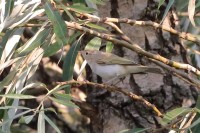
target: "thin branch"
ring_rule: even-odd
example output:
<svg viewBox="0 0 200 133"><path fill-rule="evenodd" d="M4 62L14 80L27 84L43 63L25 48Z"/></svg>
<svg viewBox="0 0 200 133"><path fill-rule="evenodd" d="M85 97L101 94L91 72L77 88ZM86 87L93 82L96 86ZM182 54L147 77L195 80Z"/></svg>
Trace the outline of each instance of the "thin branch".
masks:
<svg viewBox="0 0 200 133"><path fill-rule="evenodd" d="M168 65L173 67L190 71L194 73L199 76L200 76L200 71L196 68L188 64L181 63L170 60L164 57L159 55L160 54L155 54L148 52L144 50L137 44L131 44L127 42L121 40L108 36L105 35L105 34L97 32L97 31L86 28L77 23L73 22L66 22L66 23L68 27L72 27L76 29L92 35L94 35L106 40L110 41L117 45L125 47L138 53L139 54L146 56L146 57L154 59L164 63ZM200 83L197 84L199 87Z"/></svg>
<svg viewBox="0 0 200 133"><path fill-rule="evenodd" d="M164 30L176 35L179 37L184 39L187 40L191 41L198 44L199 46L200 44L200 40L192 35L192 34L184 32L179 32L176 30L170 27L169 27L162 25L159 24L151 21L139 21L123 18L125 19L111 18L105 17L107 18L98 18L100 19L90 18L91 23L92 22L105 22L103 23L107 22L120 23L126 23L132 25L148 26L150 26Z"/></svg>
<svg viewBox="0 0 200 133"><path fill-rule="evenodd" d="M134 100L138 100L138 101L142 102L150 108L152 108L155 112L157 115L157 116L161 117L163 116L161 112L157 109L155 105L152 104L146 100L141 96L139 96L131 92L130 92L123 88L115 86L112 86L104 84L100 84L87 81L86 82L80 81L71 80L71 81L62 82L58 82L59 85L77 84L82 85L88 85L96 87L103 89L105 89L111 92L119 92L127 96L128 96Z"/></svg>
<svg viewBox="0 0 200 133"><path fill-rule="evenodd" d="M130 19L124 18L120 19L116 18L112 18L106 17L107 18L102 18L89 14L85 13L81 13L76 11L73 9L69 7L67 7L67 10L72 11L78 13L82 16L88 17L89 21L97 23L101 22L103 23L107 23L108 25L108 22L117 23L126 23L132 25L149 26L156 27L154 28L159 28L163 30L167 31L171 33L179 36L179 37L184 39L187 40L197 43L199 46L200 44L200 40L192 35L192 34L187 33L183 32L179 32L176 30L170 27L169 27L162 25L159 24L151 21L138 21ZM119 32L118 29L117 31Z"/></svg>

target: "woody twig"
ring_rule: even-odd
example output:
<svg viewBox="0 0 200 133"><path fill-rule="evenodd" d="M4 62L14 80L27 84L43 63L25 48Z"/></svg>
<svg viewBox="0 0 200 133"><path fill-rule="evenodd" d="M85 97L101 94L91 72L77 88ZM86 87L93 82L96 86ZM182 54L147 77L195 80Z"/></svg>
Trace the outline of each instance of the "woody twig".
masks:
<svg viewBox="0 0 200 133"><path fill-rule="evenodd" d="M115 86L105 85L107 84L102 84L86 81L87 82L79 81L72 80L70 81L62 82L58 82L59 85L70 85L74 84L83 85L88 85L102 89L105 89L111 92L119 92L125 95L130 97L131 99L136 100L137 100L143 103L150 108L152 108L157 115L157 116L161 117L163 116L161 112L157 109L155 105L152 104L146 100L141 96L139 96L133 93L128 91L124 88L119 87Z"/></svg>

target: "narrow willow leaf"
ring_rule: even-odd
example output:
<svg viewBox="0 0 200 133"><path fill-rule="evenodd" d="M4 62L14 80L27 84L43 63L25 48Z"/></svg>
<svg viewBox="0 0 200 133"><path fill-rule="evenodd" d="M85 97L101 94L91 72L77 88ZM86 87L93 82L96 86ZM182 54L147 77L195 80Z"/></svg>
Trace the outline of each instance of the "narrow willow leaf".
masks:
<svg viewBox="0 0 200 133"><path fill-rule="evenodd" d="M112 52L114 46L112 42L107 41L106 46L106 52Z"/></svg>
<svg viewBox="0 0 200 133"><path fill-rule="evenodd" d="M61 7L66 13L72 21L76 21L76 20L71 13L67 10L65 5L63 5L60 1L59 3Z"/></svg>
<svg viewBox="0 0 200 133"><path fill-rule="evenodd" d="M194 106L198 109L200 109L200 96L199 94L196 102L196 106Z"/></svg>
<svg viewBox="0 0 200 133"><path fill-rule="evenodd" d="M80 48L80 44L79 41L75 41L74 43L69 50L65 58L64 57L63 72L63 76L62 76L64 81L72 80L73 78L74 67L75 63L76 57ZM66 87L65 90L66 93L70 93L70 91L71 85L70 85Z"/></svg>
<svg viewBox="0 0 200 133"><path fill-rule="evenodd" d="M85 50L99 50L101 45L101 38L97 37L95 37L86 45Z"/></svg>
<svg viewBox="0 0 200 133"><path fill-rule="evenodd" d="M26 78L27 82L27 83L31 82L30 76L31 78L35 73L42 58L44 53L44 50L42 48L38 48L36 49L33 51L32 50L32 54L31 52L32 56L30 56L28 64L28 65L31 67L27 68L28 75L27 73L27 80ZM24 87L22 86L22 87L18 89L20 90Z"/></svg>
<svg viewBox="0 0 200 133"><path fill-rule="evenodd" d="M53 98L54 97L49 97L51 100L57 103L67 106L67 107L71 107L78 108L73 102L59 99Z"/></svg>
<svg viewBox="0 0 200 133"><path fill-rule="evenodd" d="M9 85L17 73L19 71L15 69L11 71L0 83L0 93L4 88L4 87Z"/></svg>
<svg viewBox="0 0 200 133"><path fill-rule="evenodd" d="M175 0L169 0L168 4L166 8L161 22L160 21L160 25L164 20L169 10L173 4Z"/></svg>
<svg viewBox="0 0 200 133"><path fill-rule="evenodd" d="M24 28L19 28L21 29L17 29L15 30L11 33L9 38L3 51L1 58L1 63L6 62L4 61L9 60L14 52L15 49L21 37L22 32L23 34Z"/></svg>
<svg viewBox="0 0 200 133"><path fill-rule="evenodd" d="M53 26L54 31L56 35L57 41L62 43L62 45L66 45L67 43L66 34L67 36L67 29L66 25L64 21L61 17L59 13L59 12L54 9L53 9L52 5L48 2L46 2L44 8L45 6L45 11Z"/></svg>
<svg viewBox="0 0 200 133"><path fill-rule="evenodd" d="M17 50L18 53L20 53L20 55L24 55L28 53L29 52L30 52L37 47L42 45L45 40L49 34L50 33L50 29L44 29L44 27L40 29L30 40Z"/></svg>
<svg viewBox="0 0 200 133"><path fill-rule="evenodd" d="M36 83L32 83L27 85L22 89L21 89L20 93L21 93L25 90L29 89L30 88L40 87L45 88L47 89L46 85L42 83L38 83L40 82Z"/></svg>
<svg viewBox="0 0 200 133"><path fill-rule="evenodd" d="M47 47L44 47L44 53L45 51L44 56L44 57L48 57L54 55L57 51L61 49L63 45L59 44L61 43L56 42L52 44ZM80 32L76 32L76 33L70 36L68 42L70 44L75 41L78 36L80 36L81 33Z"/></svg>
<svg viewBox="0 0 200 133"><path fill-rule="evenodd" d="M62 85L58 85L55 87L46 94L49 96L57 91L65 88L70 87L70 85L66 85L60 86Z"/></svg>
<svg viewBox="0 0 200 133"><path fill-rule="evenodd" d="M44 53L45 51L44 56L44 57L48 57L53 55L64 46L60 43L56 42L52 44L45 48L44 49Z"/></svg>
<svg viewBox="0 0 200 133"><path fill-rule="evenodd" d="M61 133L61 132L58 127L54 124L52 120L50 119L44 114L44 117L47 122L52 126L57 133Z"/></svg>
<svg viewBox="0 0 200 133"><path fill-rule="evenodd" d="M162 6L165 0L159 0L158 10L161 6L161 4Z"/></svg>
<svg viewBox="0 0 200 133"><path fill-rule="evenodd" d="M56 114L57 114L56 110L53 108L45 108L44 111L50 111L55 113Z"/></svg>
<svg viewBox="0 0 200 133"><path fill-rule="evenodd" d="M6 28L8 28L12 29L17 26L21 24L24 24L25 23L36 16L44 12L44 9L42 9L34 11L37 8L41 1L37 0L33 1L35 2L31 1L27 1L22 4L16 4L13 9L12 12L9 17L6 18L4 22L3 22L1 27L0 30L1 31Z"/></svg>
<svg viewBox="0 0 200 133"><path fill-rule="evenodd" d="M37 97L30 95L16 94L2 94L4 95L0 95L0 97L2 97L14 99L34 99Z"/></svg>
<svg viewBox="0 0 200 133"><path fill-rule="evenodd" d="M96 10L92 8L87 7L83 4L78 3L74 4L71 6L69 7L76 11L80 13L94 13Z"/></svg>
<svg viewBox="0 0 200 133"><path fill-rule="evenodd" d="M38 123L37 127L38 133L45 133L45 123L44 114L45 116L44 111L40 111L38 118ZM44 109L43 105L41 109L43 110Z"/></svg>
<svg viewBox="0 0 200 133"><path fill-rule="evenodd" d="M200 116L198 113L198 116L196 116L191 125L188 127L187 128L191 129L191 133L198 133L200 130Z"/></svg>
<svg viewBox="0 0 200 133"><path fill-rule="evenodd" d="M19 121L19 123L24 123L29 124L32 120L35 115L29 115L25 116L22 116Z"/></svg>
<svg viewBox="0 0 200 133"><path fill-rule="evenodd" d="M195 26L194 18L195 10L195 4L196 0L189 0L188 8L188 12L189 18L191 22L192 25Z"/></svg>
<svg viewBox="0 0 200 133"><path fill-rule="evenodd" d="M105 2L102 0L88 0L88 1L101 5L105 5Z"/></svg>
<svg viewBox="0 0 200 133"><path fill-rule="evenodd" d="M117 133L143 133L151 128L135 128L133 129L126 129L119 132Z"/></svg>
<svg viewBox="0 0 200 133"><path fill-rule="evenodd" d="M14 1L10 0L11 1L6 1L5 9L4 16L3 14L4 18L1 19L5 20L5 18L9 16L11 13L14 5Z"/></svg>
<svg viewBox="0 0 200 133"><path fill-rule="evenodd" d="M73 79L73 74L74 66L77 54L78 54L78 51L80 47L80 43L77 41L75 41L69 50L65 58L64 57L63 72L63 80L66 81Z"/></svg>
<svg viewBox="0 0 200 133"><path fill-rule="evenodd" d="M13 109L22 109L24 110L31 109L26 107L20 106L15 107L13 106L2 106L4 107L0 107L0 110Z"/></svg>
<svg viewBox="0 0 200 133"><path fill-rule="evenodd" d="M0 126L3 126L9 122L14 120L15 119L20 117L31 112L32 112L32 110L28 110L23 112L22 112L16 115L12 118L10 118L6 120L1 123L0 122Z"/></svg>
<svg viewBox="0 0 200 133"><path fill-rule="evenodd" d="M18 57L7 61L5 63L1 63L0 61L0 71L1 71L5 68L11 65L17 61L21 59L22 59L22 57Z"/></svg>
<svg viewBox="0 0 200 133"><path fill-rule="evenodd" d="M85 25L91 28L98 29L98 30L109 31L107 29L103 27L96 24L90 23L86 23Z"/></svg>
<svg viewBox="0 0 200 133"><path fill-rule="evenodd" d="M54 96L58 99L69 101L73 99L72 98L70 94L65 94L57 93L53 93Z"/></svg>
<svg viewBox="0 0 200 133"><path fill-rule="evenodd" d="M3 51L10 36L13 32L13 30L10 30L6 31L6 32L2 38L2 40L0 44L0 58L1 58Z"/></svg>
<svg viewBox="0 0 200 133"><path fill-rule="evenodd" d="M161 122L162 125L165 125L169 123L173 120L177 118L178 116L183 115L184 115L192 110L193 109L188 108L180 107L182 108L177 108L166 113L163 118Z"/></svg>

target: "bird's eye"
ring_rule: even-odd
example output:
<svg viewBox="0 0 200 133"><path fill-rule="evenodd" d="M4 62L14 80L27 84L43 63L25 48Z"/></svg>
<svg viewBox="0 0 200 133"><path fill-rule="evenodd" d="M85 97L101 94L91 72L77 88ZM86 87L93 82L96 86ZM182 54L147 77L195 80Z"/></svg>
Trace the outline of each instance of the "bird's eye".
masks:
<svg viewBox="0 0 200 133"><path fill-rule="evenodd" d="M86 55L88 55L88 52L86 52Z"/></svg>

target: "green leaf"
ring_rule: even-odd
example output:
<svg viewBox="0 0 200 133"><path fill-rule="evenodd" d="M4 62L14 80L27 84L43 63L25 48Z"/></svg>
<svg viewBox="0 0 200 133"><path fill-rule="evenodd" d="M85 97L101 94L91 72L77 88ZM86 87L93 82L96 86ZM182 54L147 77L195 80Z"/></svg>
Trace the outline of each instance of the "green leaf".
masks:
<svg viewBox="0 0 200 133"><path fill-rule="evenodd" d="M42 45L45 40L49 34L50 33L50 29L42 29L38 31L30 40L17 50L18 53L20 53L20 55L24 55L30 52L37 47Z"/></svg>
<svg viewBox="0 0 200 133"><path fill-rule="evenodd" d="M50 120L52 119L49 119L44 113L44 117L47 122L54 128L57 133L61 133L61 132L57 126L53 123L54 122Z"/></svg>
<svg viewBox="0 0 200 133"><path fill-rule="evenodd" d="M191 22L192 25L195 26L194 18L195 10L195 1L197 0L189 0L188 8L188 12L189 18Z"/></svg>
<svg viewBox="0 0 200 133"><path fill-rule="evenodd" d="M4 18L1 19L4 19L10 15L12 11L14 3L14 1L10 0L11 1L6 1L5 9Z"/></svg>
<svg viewBox="0 0 200 133"><path fill-rule="evenodd" d="M192 123L188 128L190 128L192 132L193 133L199 133L200 129L200 115L196 116Z"/></svg>
<svg viewBox="0 0 200 133"><path fill-rule="evenodd" d="M49 97L51 100L60 104L64 105L68 107L71 107L78 108L73 102L64 100L58 99L51 97Z"/></svg>
<svg viewBox="0 0 200 133"><path fill-rule="evenodd" d="M133 129L126 129L119 132L117 133L143 133L151 128L135 128Z"/></svg>
<svg viewBox="0 0 200 133"><path fill-rule="evenodd" d="M88 1L101 5L105 5L105 2L101 0L88 0Z"/></svg>
<svg viewBox="0 0 200 133"><path fill-rule="evenodd" d="M60 86L62 85L58 85L55 87L46 94L49 96L55 92L59 90L63 89L70 86L71 85L64 85Z"/></svg>
<svg viewBox="0 0 200 133"><path fill-rule="evenodd" d="M19 71L15 69L10 72L9 73L0 83L0 93L4 88L4 87L9 85L17 73Z"/></svg>
<svg viewBox="0 0 200 133"><path fill-rule="evenodd" d="M19 121L19 123L24 123L29 124L32 120L35 115L29 115L25 116L22 116Z"/></svg>
<svg viewBox="0 0 200 133"><path fill-rule="evenodd" d="M31 83L27 85L22 89L19 91L22 92L25 90L32 88L40 87L45 88L47 89L46 85L42 83L38 82L39 83Z"/></svg>
<svg viewBox="0 0 200 133"><path fill-rule="evenodd" d="M161 6L161 4L162 6L165 0L161 0L159 1L158 10Z"/></svg>
<svg viewBox="0 0 200 133"><path fill-rule="evenodd" d="M67 29L66 25L64 21L61 17L58 11L54 9L53 9L52 5L48 2L46 2L44 7L45 9L45 11L53 26L54 31L56 35L56 38L59 43L62 43L62 45L66 45L67 43L66 34L67 36Z"/></svg>
<svg viewBox="0 0 200 133"><path fill-rule="evenodd" d="M184 115L192 110L191 108L187 108L181 107L182 108L177 108L166 113L163 118L161 122L162 125L165 125L169 123L173 120L177 118L178 116L183 115Z"/></svg>
<svg viewBox="0 0 200 133"><path fill-rule="evenodd" d="M108 41L107 40L106 47L106 52L112 52L114 46L112 42Z"/></svg>
<svg viewBox="0 0 200 133"><path fill-rule="evenodd" d="M109 31L107 29L103 27L96 24L90 23L86 23L85 25L91 28L98 29L98 30Z"/></svg>
<svg viewBox="0 0 200 133"><path fill-rule="evenodd" d="M86 45L85 50L99 50L101 45L101 38L97 37L95 37Z"/></svg>
<svg viewBox="0 0 200 133"><path fill-rule="evenodd" d="M45 116L44 111L40 111L38 118L38 124L37 125L38 133L45 133L45 123L44 114ZM43 110L44 109L43 105L41 109Z"/></svg>
<svg viewBox="0 0 200 133"><path fill-rule="evenodd" d="M73 79L73 74L74 66L77 54L78 54L78 51L80 47L80 43L77 41L76 40L69 50L65 58L64 57L63 72L63 80L66 81Z"/></svg>
<svg viewBox="0 0 200 133"><path fill-rule="evenodd" d="M3 35L0 45L0 58L2 58L1 55L2 57L2 53L4 49L9 38L13 32L13 30L10 30L6 31L6 32L4 36Z"/></svg>
<svg viewBox="0 0 200 133"><path fill-rule="evenodd" d="M72 9L76 11L76 12L83 13L92 13L96 11L95 9L87 7L83 4L77 3L75 4L74 4L71 6L69 7Z"/></svg>
<svg viewBox="0 0 200 133"><path fill-rule="evenodd" d="M2 97L14 99L34 99L37 97L29 95L17 94L2 94L4 95L0 95L0 97Z"/></svg>
<svg viewBox="0 0 200 133"><path fill-rule="evenodd" d="M74 17L72 15L67 9L65 5L63 5L60 1L59 3L61 7L66 13L72 21L76 21Z"/></svg>
<svg viewBox="0 0 200 133"><path fill-rule="evenodd" d="M69 101L72 99L71 95L69 94L65 94L57 93L53 93L54 96L58 99Z"/></svg>
<svg viewBox="0 0 200 133"><path fill-rule="evenodd" d="M160 25L164 20L169 10L173 4L174 2L174 0L169 0L169 2L166 8L161 22L160 21Z"/></svg>
<svg viewBox="0 0 200 133"><path fill-rule="evenodd" d="M56 42L52 44L45 48L44 49L44 57L48 57L54 55L57 51L61 49L63 45L60 43Z"/></svg>
<svg viewBox="0 0 200 133"><path fill-rule="evenodd" d="M32 110L28 110L23 112L22 112L16 115L12 118L10 118L6 120L1 123L0 122L0 126L2 126L9 122L14 120L15 119L20 117L31 112L32 112Z"/></svg>

